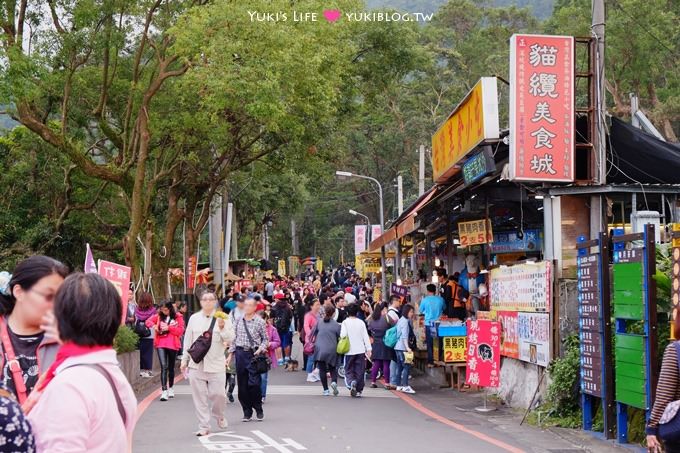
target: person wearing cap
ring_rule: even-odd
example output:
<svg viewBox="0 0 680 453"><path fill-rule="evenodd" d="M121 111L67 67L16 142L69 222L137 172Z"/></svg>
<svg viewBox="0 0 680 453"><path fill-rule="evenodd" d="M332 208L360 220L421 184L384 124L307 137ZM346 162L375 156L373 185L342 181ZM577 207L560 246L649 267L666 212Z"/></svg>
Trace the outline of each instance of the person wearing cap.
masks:
<svg viewBox="0 0 680 453"><path fill-rule="evenodd" d="M351 287L346 287L344 293L344 299L348 306L349 305L355 303L357 299L355 295L353 293L353 288Z"/></svg>

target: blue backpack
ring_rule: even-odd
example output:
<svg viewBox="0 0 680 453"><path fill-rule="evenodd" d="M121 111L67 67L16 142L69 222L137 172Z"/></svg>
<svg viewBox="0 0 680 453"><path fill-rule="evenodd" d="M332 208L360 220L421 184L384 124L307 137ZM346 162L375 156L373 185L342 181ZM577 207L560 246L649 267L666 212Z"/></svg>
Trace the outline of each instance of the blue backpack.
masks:
<svg viewBox="0 0 680 453"><path fill-rule="evenodd" d="M398 335L397 326L395 325L387 330L383 338L383 342L386 346L390 348L394 348L398 340Z"/></svg>

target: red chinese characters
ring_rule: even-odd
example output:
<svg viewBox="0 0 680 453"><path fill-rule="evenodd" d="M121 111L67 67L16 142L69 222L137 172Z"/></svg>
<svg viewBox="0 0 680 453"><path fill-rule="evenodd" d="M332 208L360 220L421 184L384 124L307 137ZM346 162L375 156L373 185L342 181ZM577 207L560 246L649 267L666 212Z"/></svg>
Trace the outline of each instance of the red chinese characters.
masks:
<svg viewBox="0 0 680 453"><path fill-rule="evenodd" d="M482 387L499 387L500 383L500 353L501 327L499 322L487 320L467 320L467 359L466 382L470 385L476 385Z"/></svg>
<svg viewBox="0 0 680 453"><path fill-rule="evenodd" d="M121 298L122 304L122 318L121 323L125 325L129 295L130 291L131 269L130 267L103 260L99 260L99 275L111 282L118 292Z"/></svg>
<svg viewBox="0 0 680 453"><path fill-rule="evenodd" d="M513 35L511 39L510 62L510 163L511 179L525 181L572 182L574 181L574 38L566 36L531 35Z"/></svg>

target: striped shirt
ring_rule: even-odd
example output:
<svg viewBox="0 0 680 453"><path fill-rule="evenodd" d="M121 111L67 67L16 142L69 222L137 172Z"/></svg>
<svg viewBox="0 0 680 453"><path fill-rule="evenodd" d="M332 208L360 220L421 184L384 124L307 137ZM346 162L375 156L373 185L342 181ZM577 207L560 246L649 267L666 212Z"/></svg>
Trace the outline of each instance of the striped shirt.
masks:
<svg viewBox="0 0 680 453"><path fill-rule="evenodd" d="M676 350L675 343L670 343L666 348L663 358L661 369L658 381L655 399L650 418L647 427L647 434L651 434L656 435L658 430L658 423L667 405L672 402L680 399L680 375Z"/></svg>

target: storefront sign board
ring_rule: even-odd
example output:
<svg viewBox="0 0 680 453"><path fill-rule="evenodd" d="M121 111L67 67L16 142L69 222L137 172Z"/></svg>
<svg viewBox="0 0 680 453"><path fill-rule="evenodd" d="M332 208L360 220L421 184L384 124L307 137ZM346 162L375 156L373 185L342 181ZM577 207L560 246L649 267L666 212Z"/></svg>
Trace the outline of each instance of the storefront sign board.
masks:
<svg viewBox="0 0 680 453"><path fill-rule="evenodd" d="M574 125L575 121L574 102L574 38L570 36L528 35L515 34L510 39L510 178L517 181L574 182Z"/></svg>
<svg viewBox="0 0 680 453"><path fill-rule="evenodd" d="M499 133L497 79L493 77L483 77L458 105L432 137L432 156L433 176L434 182L442 182L460 170L459 162L471 151L480 144L487 140L498 140Z"/></svg>

